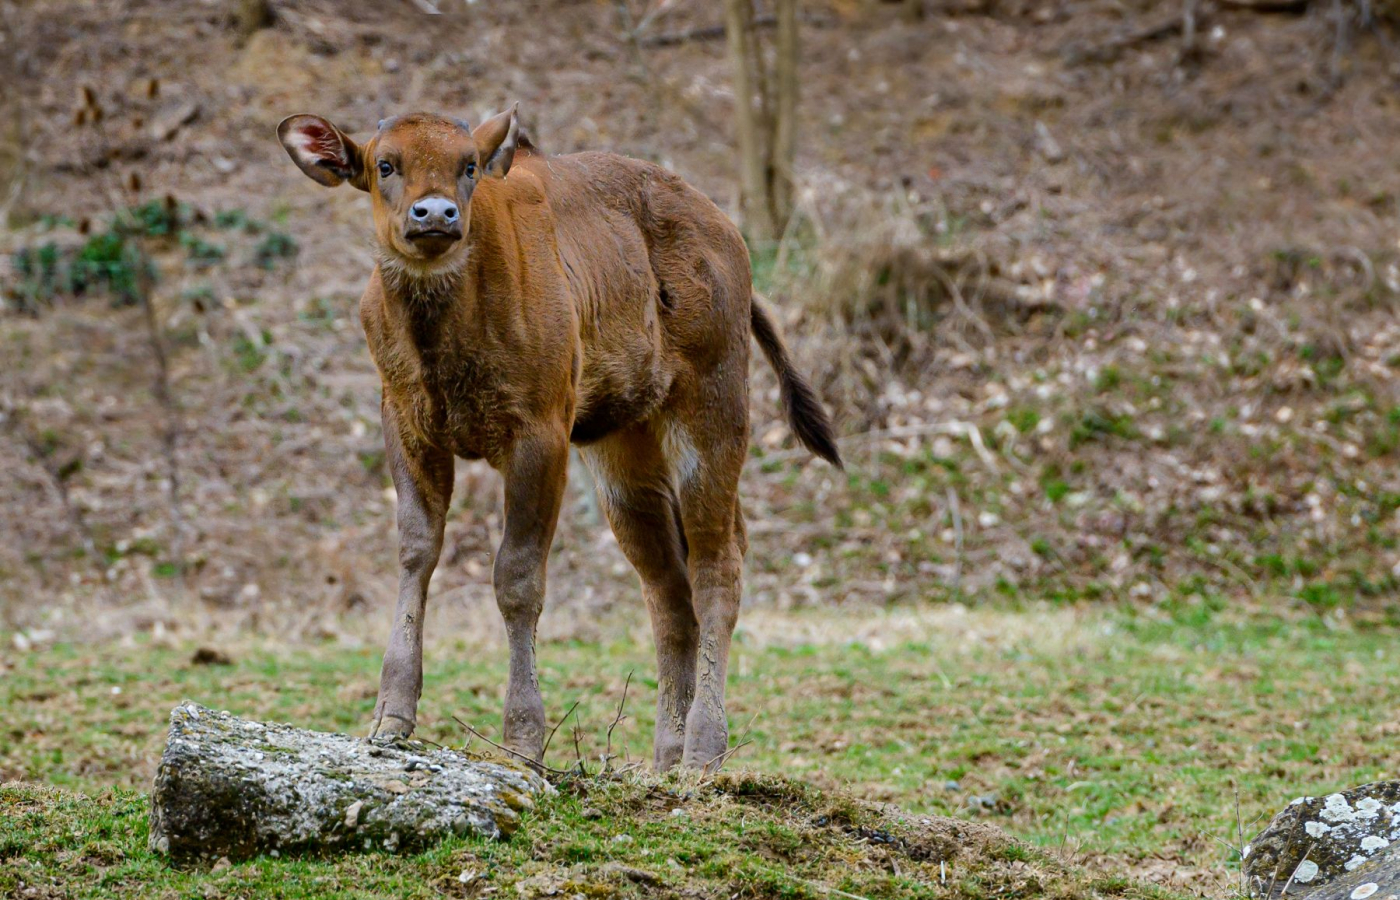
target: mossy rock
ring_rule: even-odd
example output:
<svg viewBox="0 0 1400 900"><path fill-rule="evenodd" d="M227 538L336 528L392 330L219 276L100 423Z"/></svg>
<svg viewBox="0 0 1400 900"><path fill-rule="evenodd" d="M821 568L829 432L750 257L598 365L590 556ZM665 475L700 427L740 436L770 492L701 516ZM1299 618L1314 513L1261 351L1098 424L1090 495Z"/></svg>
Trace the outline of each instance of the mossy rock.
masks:
<svg viewBox="0 0 1400 900"><path fill-rule="evenodd" d="M1319 797L1302 797L1291 802L1245 849L1243 868L1252 896L1277 899L1287 886L1288 897L1332 896L1332 891L1322 891L1323 886L1355 880L1351 876L1375 860L1379 866L1394 842L1400 841L1400 781L1370 783L1342 792ZM1380 900L1400 891L1376 882Z"/></svg>
<svg viewBox="0 0 1400 900"><path fill-rule="evenodd" d="M169 734L152 793L150 848L173 858L240 859L264 853L321 853L363 849L413 851L450 834L504 838L517 828L522 810L553 789L533 772L501 763L476 761L454 751L407 744L380 746L362 739L240 719L186 701L172 711Z"/></svg>

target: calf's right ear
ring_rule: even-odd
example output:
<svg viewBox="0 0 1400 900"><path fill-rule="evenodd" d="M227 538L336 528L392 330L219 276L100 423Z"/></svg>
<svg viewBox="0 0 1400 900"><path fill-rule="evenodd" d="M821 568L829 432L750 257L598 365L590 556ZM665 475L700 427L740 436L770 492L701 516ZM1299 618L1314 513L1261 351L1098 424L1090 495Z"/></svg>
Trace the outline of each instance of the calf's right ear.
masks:
<svg viewBox="0 0 1400 900"><path fill-rule="evenodd" d="M362 148L327 120L318 116L301 114L288 117L279 124L277 131L279 139L291 158L306 175L324 186L333 187L347 181L361 190L369 190Z"/></svg>

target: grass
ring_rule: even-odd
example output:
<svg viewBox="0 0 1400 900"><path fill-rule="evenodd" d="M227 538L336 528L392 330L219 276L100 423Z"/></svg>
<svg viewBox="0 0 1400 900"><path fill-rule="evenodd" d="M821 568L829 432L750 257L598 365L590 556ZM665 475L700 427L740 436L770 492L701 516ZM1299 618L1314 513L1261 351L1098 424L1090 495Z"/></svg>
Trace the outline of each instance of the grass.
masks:
<svg viewBox="0 0 1400 900"><path fill-rule="evenodd" d="M1400 676L1392 631L1334 630L1317 618L1231 620L1213 604L1185 599L1150 618L1119 613L931 611L850 616L756 613L738 641L731 677L731 722L753 742L737 757L739 767L804 779L820 788L896 804L910 814L983 818L1030 842L1042 867L1069 854L1095 860L1095 870L1122 871L1163 860L1201 875L1216 895L1228 889L1235 861L1217 838L1235 843L1237 797L1247 837L1290 799L1385 777L1398 748L1393 710L1381 700ZM54 878L70 878L92 842L119 848L115 886L142 879L181 896L203 876L168 872L144 852L144 790L161 747L167 711L185 696L253 717L337 730L360 730L372 707L379 653L368 648L247 646L230 648L233 665L193 665L190 647L163 647L147 641L130 646L60 646L16 656L0 681L0 705L13 712L0 736L0 776L87 793L36 800L10 790L8 803L43 802L46 816L0 834L0 858L27 860ZM631 815L582 826L577 797L527 824L524 837L502 847L456 842L410 860L359 857L333 862L259 860L216 875L217 884L312 883L318 878L387 891L476 865L525 866L527 861L615 863L645 867L677 858L661 823ZM551 717L578 699L582 754L596 759L628 672L635 670L632 698L614 740L634 760L648 753L654 680L647 644L622 638L606 644L554 643L541 646L541 679ZM452 713L489 734L497 732L506 661L500 650L444 642L430 650L419 736L459 746L464 739ZM766 884L740 896L808 896L800 881L772 882L790 867L775 846L805 847L810 839L785 816L753 819L768 843L748 857L742 884ZM637 842L658 840L653 860L603 842L599 830L634 827ZM960 896L859 880L844 890L873 897ZM637 804L636 793L676 788L629 784L605 786L606 803ZM550 751L552 763L566 765L575 756L568 726ZM738 882L716 881L683 861L695 883L735 888ZM820 881L830 874L814 859L808 875ZM804 817L827 800L805 800Z"/></svg>
<svg viewBox="0 0 1400 900"><path fill-rule="evenodd" d="M167 261L163 266L157 252L163 244L172 241L183 250L184 263L197 269L205 269L228 259L229 247L206 239L211 226L189 206L167 198L130 207L113 216L104 228L84 237L81 242L70 246L51 241L20 248L12 255L16 278L5 290L19 303L18 308L36 314L61 297L104 293L120 306L139 303L140 292L173 268ZM249 253L252 263L264 269L274 269L280 261L297 256L297 242L288 234L266 228L266 224L250 218L241 210L223 210L214 214L212 227L221 231L240 230L250 235L263 234ZM44 219L51 226L73 226L71 220L51 216Z"/></svg>
<svg viewBox="0 0 1400 900"><path fill-rule="evenodd" d="M564 783L545 813L527 813L521 828L508 842L449 838L426 852L400 856L369 852L333 858L269 858L176 869L145 849L147 801L139 792L117 790L92 798L31 786L0 786L0 890L19 897L442 897L727 897L811 899L830 896L954 900L1001 896L1167 898L1163 892L1122 879L1102 879L1016 844L997 831L976 824L888 814L775 777L740 774L698 782L693 777L589 779Z"/></svg>

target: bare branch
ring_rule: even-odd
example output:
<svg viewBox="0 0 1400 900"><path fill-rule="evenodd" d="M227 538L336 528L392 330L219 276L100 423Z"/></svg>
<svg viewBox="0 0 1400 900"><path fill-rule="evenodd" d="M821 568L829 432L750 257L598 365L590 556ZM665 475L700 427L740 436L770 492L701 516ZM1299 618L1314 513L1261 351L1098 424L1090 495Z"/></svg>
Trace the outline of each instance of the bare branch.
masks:
<svg viewBox="0 0 1400 900"><path fill-rule="evenodd" d="M642 47L658 47L673 46L692 41L716 40L726 37L726 27L722 25L712 25L708 26L699 26L673 32L668 32L640 38L639 42ZM753 18L752 27L757 28L775 27L777 23L777 17L769 15Z"/></svg>
<svg viewBox="0 0 1400 900"><path fill-rule="evenodd" d="M625 705L634 671L629 671L625 681L623 693L618 705L616 714L606 733L606 746L604 764L605 768L612 757L612 736L614 730L624 717Z"/></svg>
<svg viewBox="0 0 1400 900"><path fill-rule="evenodd" d="M484 741L493 747L525 763L535 769L558 776L570 774L566 771L552 769L541 762L519 753L492 740L453 714L453 719L470 734Z"/></svg>
<svg viewBox="0 0 1400 900"><path fill-rule="evenodd" d="M580 701L576 700L565 714L555 725L550 731L543 745L541 753L541 762L545 759L548 750L553 738L558 730L576 710Z"/></svg>
<svg viewBox="0 0 1400 900"><path fill-rule="evenodd" d="M959 591L962 573L964 548L963 526L958 496L955 490L950 485L945 491L955 533L956 558L952 589L955 594Z"/></svg>

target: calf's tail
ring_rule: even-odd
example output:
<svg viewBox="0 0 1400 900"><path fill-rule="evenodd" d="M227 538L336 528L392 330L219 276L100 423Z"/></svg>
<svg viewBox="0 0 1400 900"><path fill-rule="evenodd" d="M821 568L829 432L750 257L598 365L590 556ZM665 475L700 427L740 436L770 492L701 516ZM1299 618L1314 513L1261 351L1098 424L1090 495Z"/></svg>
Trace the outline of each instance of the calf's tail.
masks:
<svg viewBox="0 0 1400 900"><path fill-rule="evenodd" d="M781 400L786 410L789 424L799 441L812 452L840 469L844 468L834 437L830 419L807 380L795 369L772 319L754 296L751 300L751 330L754 337L779 379Z"/></svg>

